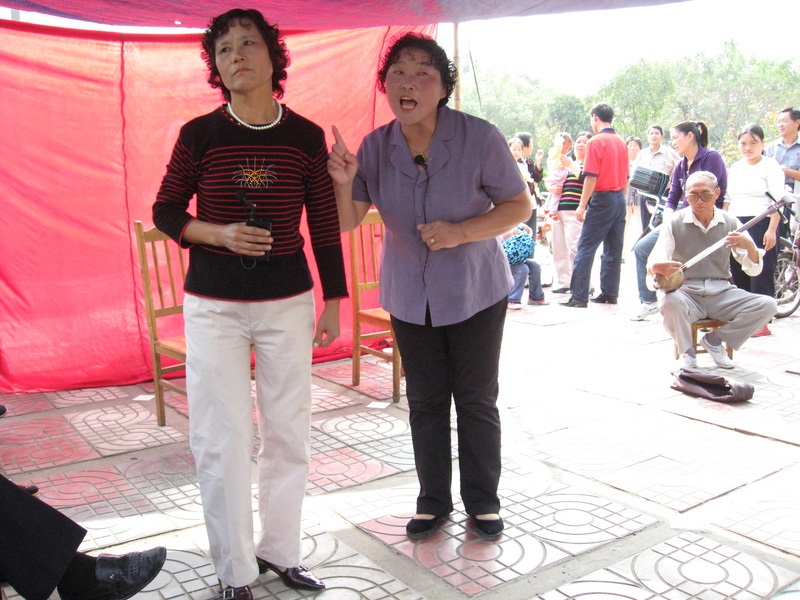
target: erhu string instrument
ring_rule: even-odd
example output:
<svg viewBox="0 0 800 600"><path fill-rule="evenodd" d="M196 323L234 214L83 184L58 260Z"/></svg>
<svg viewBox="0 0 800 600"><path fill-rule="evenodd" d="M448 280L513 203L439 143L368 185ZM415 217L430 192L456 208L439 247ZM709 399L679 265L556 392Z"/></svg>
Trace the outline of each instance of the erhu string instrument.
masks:
<svg viewBox="0 0 800 600"><path fill-rule="evenodd" d="M654 279L654 287L666 293L672 292L680 288L684 281L684 275L685 271L713 253L724 245L726 236L699 253L681 265L679 269L667 276L659 274L655 274ZM761 214L752 218L732 233L740 233L745 231L772 214L793 201L791 198L785 197L780 200L776 200L769 192L765 192L771 202L770 206Z"/></svg>

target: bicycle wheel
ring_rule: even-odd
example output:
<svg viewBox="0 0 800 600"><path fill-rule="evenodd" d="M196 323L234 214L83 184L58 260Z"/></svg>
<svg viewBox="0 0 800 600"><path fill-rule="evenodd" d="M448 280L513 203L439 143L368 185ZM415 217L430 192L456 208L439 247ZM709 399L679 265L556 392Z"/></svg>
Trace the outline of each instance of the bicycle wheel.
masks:
<svg viewBox="0 0 800 600"><path fill-rule="evenodd" d="M775 296L778 306L778 310L776 316L780 318L788 317L795 312L800 304L800 268L795 263L794 253L783 251L779 253L777 265L775 271Z"/></svg>

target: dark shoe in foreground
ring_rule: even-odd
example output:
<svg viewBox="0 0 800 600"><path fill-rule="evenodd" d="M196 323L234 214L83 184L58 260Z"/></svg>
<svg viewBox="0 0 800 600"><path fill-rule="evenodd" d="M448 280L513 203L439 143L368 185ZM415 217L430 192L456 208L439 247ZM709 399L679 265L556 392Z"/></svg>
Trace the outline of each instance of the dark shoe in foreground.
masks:
<svg viewBox="0 0 800 600"><path fill-rule="evenodd" d="M616 305L618 302L617 298L606 294L601 294L591 299L591 302L601 304L611 304Z"/></svg>
<svg viewBox="0 0 800 600"><path fill-rule="evenodd" d="M18 484L18 488L19 487L27 492L31 495L35 495L38 494L39 490L38 486L34 485L26 485Z"/></svg>
<svg viewBox="0 0 800 600"><path fill-rule="evenodd" d="M491 541L499 539L504 528L504 523L502 518L483 520L485 519L478 519L473 516L472 518L474 526L474 533L483 539Z"/></svg>
<svg viewBox="0 0 800 600"><path fill-rule="evenodd" d="M249 586L243 586L241 587L228 587L221 590L217 598L219 600L254 600Z"/></svg>
<svg viewBox="0 0 800 600"><path fill-rule="evenodd" d="M414 518L410 519L406 526L407 535L410 539L417 540L425 539L435 533L441 526L442 522L448 515L438 515L440 516L435 516L431 519L426 519Z"/></svg>
<svg viewBox="0 0 800 600"><path fill-rule="evenodd" d="M101 554L97 559L95 570L95 577L97 581L88 589L79 594L73 595L61 594L62 600L125 600L132 597L148 585L159 573L166 559L166 548L158 547L144 552L134 552L119 556Z"/></svg>
<svg viewBox="0 0 800 600"><path fill-rule="evenodd" d="M256 556L259 572L262 574L270 570L277 574L287 587L298 589L312 590L313 591L325 589L325 584L315 576L305 566L290 567L282 571L275 565Z"/></svg>
<svg viewBox="0 0 800 600"><path fill-rule="evenodd" d="M582 308L586 308L588 305L587 301L578 300L572 296L567 302L560 303L561 306L569 307Z"/></svg>
<svg viewBox="0 0 800 600"><path fill-rule="evenodd" d="M6 406L0 405L0 417L4 416L6 414L7 410Z"/></svg>

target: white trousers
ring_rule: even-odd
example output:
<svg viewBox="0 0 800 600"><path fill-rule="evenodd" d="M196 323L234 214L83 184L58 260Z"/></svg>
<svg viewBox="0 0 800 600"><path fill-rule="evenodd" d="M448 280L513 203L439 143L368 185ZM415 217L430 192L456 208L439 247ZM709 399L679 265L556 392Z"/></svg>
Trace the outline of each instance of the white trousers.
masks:
<svg viewBox="0 0 800 600"><path fill-rule="evenodd" d="M575 215L575 211L557 211L558 220L553 223L553 235L552 240L553 258L556 271L557 284L553 287L562 288L569 288L571 280L574 261L577 251L578 242L580 238L583 223L579 221Z"/></svg>
<svg viewBox="0 0 800 600"><path fill-rule="evenodd" d="M727 345L736 350L759 329L768 323L777 311L777 304L773 298L744 291L725 280L703 279L687 279L680 289L665 295L661 308L664 326L677 345L681 354L685 354L692 346L691 335L691 323L706 318L729 322L715 331Z"/></svg>
<svg viewBox="0 0 800 600"><path fill-rule="evenodd" d="M212 558L220 582L237 587L250 584L259 575L255 555L280 566L300 566L301 511L308 475L310 448L311 378L312 343L314 332L314 301L311 291L291 298L258 302L232 302L185 295L184 311L187 346L187 383L190 423L190 442L197 469L204 514ZM255 346L256 358L257 415L261 448L257 459L258 503L261 532L259 541L255 545L251 485L252 477L253 417L250 377L251 344Z"/></svg>

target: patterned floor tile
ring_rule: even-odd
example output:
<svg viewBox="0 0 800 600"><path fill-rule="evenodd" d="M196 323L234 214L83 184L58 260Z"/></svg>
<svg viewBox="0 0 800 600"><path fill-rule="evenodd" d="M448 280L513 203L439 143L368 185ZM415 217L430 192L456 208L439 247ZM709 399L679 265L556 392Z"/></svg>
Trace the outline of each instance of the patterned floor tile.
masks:
<svg viewBox="0 0 800 600"><path fill-rule="evenodd" d="M0 465L9 475L96 458L100 455L80 433L62 416L42 418L19 422L10 422L3 425L2 434L0 438Z"/></svg>
<svg viewBox="0 0 800 600"><path fill-rule="evenodd" d="M307 490L307 494L314 495L334 491L338 489L349 487L398 473L399 469L362 453L353 448L344 447L324 453L312 455Z"/></svg>
<svg viewBox="0 0 800 600"><path fill-rule="evenodd" d="M413 470L415 466L411 434L406 433L358 444L355 444L351 447L356 450L388 464L401 471L406 471Z"/></svg>
<svg viewBox="0 0 800 600"><path fill-rule="evenodd" d="M44 478L35 478L30 482L40 487L39 498L51 505L60 509L94 503L105 500L110 501L136 492L130 481L126 480L115 467L109 466L82 471L77 471L54 475Z"/></svg>
<svg viewBox="0 0 800 600"><path fill-rule="evenodd" d="M683 600L689 598L708 600L756 600L769 598L797 578L798 574L748 555L693 533L684 533L620 563L559 587L555 590L538 596L542 600L561 600L594 597L629 598L639 600Z"/></svg>
<svg viewBox="0 0 800 600"><path fill-rule="evenodd" d="M350 359L315 366L313 371L314 375L341 385L350 387L366 395L379 400L391 400L393 392L393 375L391 362L370 356L362 357L360 383L356 386L352 386L352 363ZM405 395L405 378L401 378L401 396Z"/></svg>
<svg viewBox="0 0 800 600"><path fill-rule="evenodd" d="M671 418L646 411L632 411L626 420L614 419L580 425L536 438L532 441L533 457L576 473L587 476L677 510L682 511L760 478L798 460L800 450L754 437L743 437L731 431L708 428L702 424L677 417Z"/></svg>
<svg viewBox="0 0 800 600"><path fill-rule="evenodd" d="M754 487L739 495L735 502L731 501L730 506L720 508L714 516L714 523L729 530L757 541L800 557L800 490L797 485L798 469L793 469L774 476L761 485Z"/></svg>
<svg viewBox="0 0 800 600"><path fill-rule="evenodd" d="M6 418L52 409L54 406L47 393L16 394L14 393L0 393L0 405L5 406L8 412Z"/></svg>
<svg viewBox="0 0 800 600"><path fill-rule="evenodd" d="M100 453L105 456L189 440L185 434L169 426L159 427L156 422L155 415L143 406L135 404L122 404L108 407L100 407L68 415L69 421L82 436Z"/></svg>
<svg viewBox="0 0 800 600"><path fill-rule="evenodd" d="M93 388L53 392L48 394L55 407L62 408L113 400L126 400L138 395L138 386L133 386L124 388L111 386L113 387Z"/></svg>
<svg viewBox="0 0 800 600"><path fill-rule="evenodd" d="M382 440L388 437L394 437L408 432L409 428L405 422L392 416L376 411L361 412L314 422L311 426L348 445L353 445L373 441Z"/></svg>
<svg viewBox="0 0 800 600"><path fill-rule="evenodd" d="M320 413L362 404L364 401L356 397L351 397L343 395L316 385L312 385L312 414Z"/></svg>
<svg viewBox="0 0 800 600"><path fill-rule="evenodd" d="M500 492L506 529L498 542L484 542L473 533L471 520L461 512L454 512L439 531L427 539L417 542L407 539L404 526L413 514L417 487L412 485L363 495L359 499L337 508L340 514L366 532L414 561L418 566L431 571L465 595L473 595L528 575L544 567L591 550L641 530L656 522L653 518L582 490L539 480L537 485L533 485L532 473L523 469L504 473Z"/></svg>

